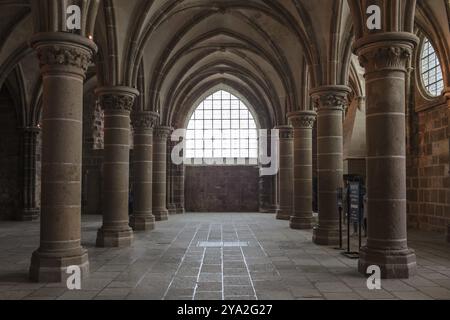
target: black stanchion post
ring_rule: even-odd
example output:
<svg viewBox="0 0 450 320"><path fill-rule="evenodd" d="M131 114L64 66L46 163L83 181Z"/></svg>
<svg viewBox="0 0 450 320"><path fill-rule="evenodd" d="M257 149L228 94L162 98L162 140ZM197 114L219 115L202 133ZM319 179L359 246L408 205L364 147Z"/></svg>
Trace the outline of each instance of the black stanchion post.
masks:
<svg viewBox="0 0 450 320"><path fill-rule="evenodd" d="M358 251L360 251L362 246L362 215L359 219L358 223L359 227L359 232L358 230L359 236L359 246Z"/></svg>
<svg viewBox="0 0 450 320"><path fill-rule="evenodd" d="M337 191L337 205L339 217L339 247L335 249L339 250L343 250L343 231L342 224L343 216L342 218L343 212L343 188L338 188Z"/></svg>
<svg viewBox="0 0 450 320"><path fill-rule="evenodd" d="M343 246L343 238L342 231L343 233L342 226L342 215L343 209L341 205L339 208L339 249L342 250Z"/></svg>

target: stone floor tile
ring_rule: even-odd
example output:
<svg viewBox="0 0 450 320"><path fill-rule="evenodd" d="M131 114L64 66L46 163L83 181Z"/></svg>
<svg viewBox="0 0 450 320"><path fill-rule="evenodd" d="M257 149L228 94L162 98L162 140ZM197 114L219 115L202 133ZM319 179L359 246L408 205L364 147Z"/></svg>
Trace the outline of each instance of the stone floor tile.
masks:
<svg viewBox="0 0 450 320"><path fill-rule="evenodd" d="M390 293L384 290L370 290L366 288L365 289L359 288L355 288L354 291L361 296L366 299L374 300L385 299L395 299L395 296L394 296Z"/></svg>
<svg viewBox="0 0 450 320"><path fill-rule="evenodd" d="M446 288L440 287L418 287L419 291L435 299L450 300L450 290Z"/></svg>
<svg viewBox="0 0 450 320"><path fill-rule="evenodd" d="M399 292L392 292L393 295L401 299L402 300L431 300L433 299L429 296L421 292L417 291L403 291Z"/></svg>
<svg viewBox="0 0 450 320"><path fill-rule="evenodd" d="M77 290L76 290L71 290L73 291L67 291L65 292L56 299L60 300L91 300L95 298L99 293L98 291Z"/></svg>
<svg viewBox="0 0 450 320"><path fill-rule="evenodd" d="M355 293L323 293L323 296L328 300L363 300L363 297Z"/></svg>
<svg viewBox="0 0 450 320"><path fill-rule="evenodd" d="M197 292L194 298L194 300L221 300L223 299L223 295L222 292L218 291L220 292Z"/></svg>
<svg viewBox="0 0 450 320"><path fill-rule="evenodd" d="M323 293L351 293L353 289L351 289L343 283L341 282L316 282L315 285L318 290Z"/></svg>

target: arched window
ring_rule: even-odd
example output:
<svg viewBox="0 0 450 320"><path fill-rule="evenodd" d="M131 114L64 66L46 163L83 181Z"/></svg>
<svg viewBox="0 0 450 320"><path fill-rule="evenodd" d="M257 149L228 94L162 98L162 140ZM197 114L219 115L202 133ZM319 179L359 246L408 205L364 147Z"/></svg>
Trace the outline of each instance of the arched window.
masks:
<svg viewBox="0 0 450 320"><path fill-rule="evenodd" d="M228 92L223 90L219 90L200 103L194 112L188 124L186 138L186 159L258 159L258 140L256 123L251 113L245 103L235 96Z"/></svg>
<svg viewBox="0 0 450 320"><path fill-rule="evenodd" d="M437 55L434 48L429 39L425 38L423 42L421 58L421 76L423 85L428 93L433 96L439 96L442 92L444 88L444 84L443 80L442 69Z"/></svg>

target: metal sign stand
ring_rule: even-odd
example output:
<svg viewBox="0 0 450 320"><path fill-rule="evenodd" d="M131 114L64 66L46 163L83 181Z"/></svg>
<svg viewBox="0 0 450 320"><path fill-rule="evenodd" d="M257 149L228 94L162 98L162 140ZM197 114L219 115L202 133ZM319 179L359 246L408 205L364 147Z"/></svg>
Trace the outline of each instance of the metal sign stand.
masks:
<svg viewBox="0 0 450 320"><path fill-rule="evenodd" d="M344 250L343 247L343 234L342 236L343 230L342 226L343 220L343 190L342 188L338 188L337 192L338 196L337 202L338 202L339 223L339 247L334 249L338 250Z"/></svg>

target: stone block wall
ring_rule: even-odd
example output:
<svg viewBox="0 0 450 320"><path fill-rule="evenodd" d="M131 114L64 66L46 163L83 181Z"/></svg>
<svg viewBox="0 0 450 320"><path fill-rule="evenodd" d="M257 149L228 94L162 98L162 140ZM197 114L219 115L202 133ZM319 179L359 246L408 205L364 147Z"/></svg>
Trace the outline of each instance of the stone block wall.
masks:
<svg viewBox="0 0 450 320"><path fill-rule="evenodd" d="M259 212L258 192L259 170L257 167L247 166L186 166L186 172L185 187L186 211L191 212Z"/></svg>
<svg viewBox="0 0 450 320"><path fill-rule="evenodd" d="M21 206L20 199L20 181L22 181L20 166L20 138L19 131L17 127L16 116L13 102L10 97L8 92L4 87L0 92L0 220L11 220L15 218Z"/></svg>
<svg viewBox="0 0 450 320"><path fill-rule="evenodd" d="M102 214L102 174L103 152L103 125L104 121L101 109L97 102L93 90L84 95L83 126L83 156L82 169L83 173L82 188L82 214L91 215Z"/></svg>
<svg viewBox="0 0 450 320"><path fill-rule="evenodd" d="M422 230L431 231L446 232L448 223L450 225L450 187L449 164L448 113L446 104L443 103L416 113L414 120L417 132L416 139L412 140L410 148L413 153L408 156L407 163L407 188L408 210L408 226Z"/></svg>

